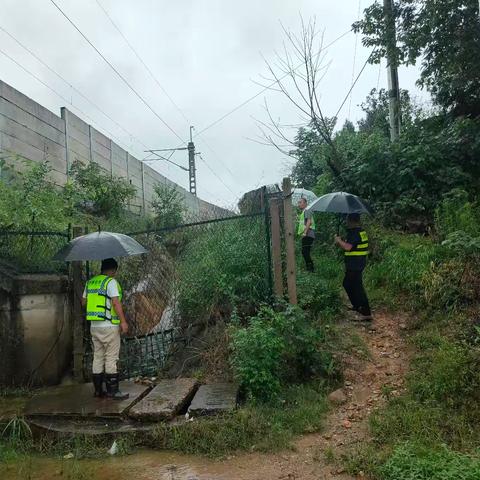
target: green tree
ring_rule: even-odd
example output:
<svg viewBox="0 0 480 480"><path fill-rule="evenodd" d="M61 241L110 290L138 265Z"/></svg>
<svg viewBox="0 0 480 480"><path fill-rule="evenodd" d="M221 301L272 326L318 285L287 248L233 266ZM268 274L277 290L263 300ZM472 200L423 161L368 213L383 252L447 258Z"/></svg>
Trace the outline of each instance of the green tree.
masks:
<svg viewBox="0 0 480 480"><path fill-rule="evenodd" d="M480 40L479 5L477 0L397 0L394 7L397 27L397 41L396 56L399 64L415 64L421 57L421 73L418 84L430 92L436 104L446 111L456 116L468 115L473 116L480 115ZM376 1L365 10L363 19L355 24L353 29L364 34L363 45L375 48L371 61L377 63L386 56L386 46L389 38L386 31L383 8L380 2Z"/></svg>
<svg viewBox="0 0 480 480"><path fill-rule="evenodd" d="M167 228L176 226L181 224L183 220L185 212L184 199L183 195L178 191L175 185L167 186L157 184L154 188L155 196L152 202L152 207L155 217L154 221L157 228Z"/></svg>
<svg viewBox="0 0 480 480"><path fill-rule="evenodd" d="M135 195L136 189L125 179L111 175L103 170L97 163L93 162L85 165L80 162L75 162L70 169L71 179L64 189L64 197L72 216L77 212L96 217L110 218L119 216L124 210Z"/></svg>
<svg viewBox="0 0 480 480"><path fill-rule="evenodd" d="M325 142L314 129L302 127L299 130L295 138L295 144L296 148L291 153L297 160L292 170L292 178L296 186L308 189L315 185L318 177L324 173L327 168L325 157L325 149L329 148Z"/></svg>

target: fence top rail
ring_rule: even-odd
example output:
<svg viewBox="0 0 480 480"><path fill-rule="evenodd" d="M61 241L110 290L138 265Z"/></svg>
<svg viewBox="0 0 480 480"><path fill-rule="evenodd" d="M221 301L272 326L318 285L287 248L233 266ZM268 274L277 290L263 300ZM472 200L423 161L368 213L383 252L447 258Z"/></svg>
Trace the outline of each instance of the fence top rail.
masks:
<svg viewBox="0 0 480 480"><path fill-rule="evenodd" d="M24 235L27 236L55 236L69 238L69 234L67 232L51 231L16 231L4 230L0 230L0 235L9 236L7 235L16 236Z"/></svg>
<svg viewBox="0 0 480 480"><path fill-rule="evenodd" d="M162 233L172 231L179 229L191 227L211 224L228 221L265 216L265 211L258 212L249 214L226 217L190 223L182 224L176 226L170 227L166 227L158 229L151 229L143 231L126 233L130 236L146 234L153 233Z"/></svg>

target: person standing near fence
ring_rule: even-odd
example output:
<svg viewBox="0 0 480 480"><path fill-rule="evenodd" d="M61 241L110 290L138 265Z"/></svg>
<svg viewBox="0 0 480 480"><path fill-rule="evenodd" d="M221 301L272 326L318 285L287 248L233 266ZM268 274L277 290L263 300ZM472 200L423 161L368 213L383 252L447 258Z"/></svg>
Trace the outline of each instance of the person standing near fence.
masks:
<svg viewBox="0 0 480 480"><path fill-rule="evenodd" d="M122 289L118 281L114 278L118 269L118 265L114 258L102 260L100 275L96 275L87 282L83 296L83 304L86 309L86 318L90 325L90 330L94 350L92 371L95 397L105 397L120 400L126 399L130 395L120 392L119 385L118 363L121 343L120 333L128 333L128 325L123 310L121 301L123 296ZM104 381L106 385L106 393L103 388Z"/></svg>
<svg viewBox="0 0 480 480"><path fill-rule="evenodd" d="M311 255L311 251L315 238L315 228L316 228L312 213L307 211L306 210L308 204L306 199L302 197L298 202L298 207L301 212L298 219L298 227L297 232L301 240L301 247L302 255L305 261L307 271L314 272L314 264Z"/></svg>
<svg viewBox="0 0 480 480"><path fill-rule="evenodd" d="M362 316L357 320L367 321L371 321L372 317L369 302L363 284L363 272L366 266L366 260L368 255L369 243L368 236L361 226L359 214L349 214L347 217L347 235L345 241L338 235L334 236L335 243L344 250L345 265L346 269L343 285L346 292L352 305L352 310L359 313Z"/></svg>

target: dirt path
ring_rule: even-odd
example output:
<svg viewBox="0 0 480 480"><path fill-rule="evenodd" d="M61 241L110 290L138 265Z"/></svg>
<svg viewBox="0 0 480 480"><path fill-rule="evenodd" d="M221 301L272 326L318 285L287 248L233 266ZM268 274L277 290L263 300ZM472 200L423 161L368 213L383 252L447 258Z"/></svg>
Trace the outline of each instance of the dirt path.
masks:
<svg viewBox="0 0 480 480"><path fill-rule="evenodd" d="M222 462L211 462L198 464L198 458L185 474L181 472L182 466L169 465L174 470L152 477L152 471L145 471L144 479L193 480L264 480L268 479L289 480L353 480L351 476L345 474L334 465L328 465L327 458L332 455L337 458L347 451L368 439L368 416L372 409L379 407L385 400L384 392L388 391L392 395L399 395L403 389L409 354L403 338L402 331L405 327L405 318L379 313L371 327L359 325L355 328L369 350L367 355L360 349L344 359L345 367L345 386L343 390L347 399L345 403L334 408L328 418L323 433L304 436L296 442L294 451L271 455L253 454L240 455Z"/></svg>
<svg viewBox="0 0 480 480"><path fill-rule="evenodd" d="M115 457L101 461L79 462L77 467L86 477L95 480L109 480L114 477L128 480L353 480L332 459L339 459L345 453L368 439L368 414L385 402L385 393L396 395L401 393L408 364L408 351L401 332L405 327L405 318L379 312L371 329L361 325L354 326L369 353L357 347L343 359L345 370L344 402L332 408L322 433L303 436L295 442L294 449L276 454L245 453L229 457L222 461L218 461L166 452L146 451L123 457ZM63 468L56 461L44 459L36 469L32 479L44 480L64 477L62 473Z"/></svg>

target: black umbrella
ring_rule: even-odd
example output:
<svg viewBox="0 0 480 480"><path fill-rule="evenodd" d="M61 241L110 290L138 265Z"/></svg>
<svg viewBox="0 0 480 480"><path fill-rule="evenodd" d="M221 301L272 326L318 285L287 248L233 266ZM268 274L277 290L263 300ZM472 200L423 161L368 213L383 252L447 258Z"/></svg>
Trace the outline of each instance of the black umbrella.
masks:
<svg viewBox="0 0 480 480"><path fill-rule="evenodd" d="M344 214L359 213L357 214L368 213L366 214L373 213L371 209L359 196L344 192L336 192L324 195L313 202L307 209L309 211L329 212L333 213Z"/></svg>
<svg viewBox="0 0 480 480"><path fill-rule="evenodd" d="M100 260L108 258L129 256L147 253L146 249L134 239L126 235L117 233L107 232L97 232L85 235L76 238L63 248L54 256L54 260L65 261Z"/></svg>
<svg viewBox="0 0 480 480"><path fill-rule="evenodd" d="M313 202L307 209L309 211L327 212L339 214L350 214L355 213L360 214L364 213L368 214L372 213L372 209L358 196L344 192L334 192L322 196ZM339 233L341 221L340 215L337 224L337 233Z"/></svg>

